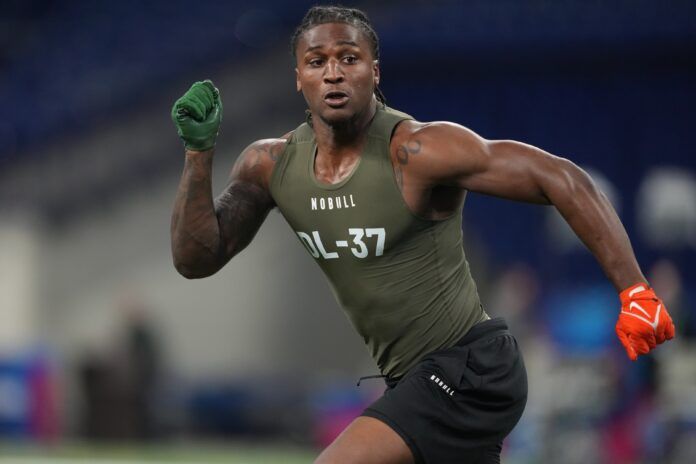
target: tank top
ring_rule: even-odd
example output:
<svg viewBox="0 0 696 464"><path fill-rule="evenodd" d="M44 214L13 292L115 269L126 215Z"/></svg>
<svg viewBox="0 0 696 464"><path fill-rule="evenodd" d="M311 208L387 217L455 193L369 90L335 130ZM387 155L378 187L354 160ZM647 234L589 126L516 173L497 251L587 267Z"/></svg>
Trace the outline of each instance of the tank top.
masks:
<svg viewBox="0 0 696 464"><path fill-rule="evenodd" d="M324 272L338 302L365 343L383 375L399 378L428 353L454 345L473 325L488 318L482 307L462 246L462 220L461 209L445 220L429 220L418 216L409 209L396 182L389 149L392 134L397 124L410 116L379 104L376 113L369 126L367 140L358 161L349 175L337 184L322 183L316 179L314 165L317 149L313 130L308 123L301 124L292 134L281 157L274 167L270 184L270 192L280 211L299 239Z"/></svg>

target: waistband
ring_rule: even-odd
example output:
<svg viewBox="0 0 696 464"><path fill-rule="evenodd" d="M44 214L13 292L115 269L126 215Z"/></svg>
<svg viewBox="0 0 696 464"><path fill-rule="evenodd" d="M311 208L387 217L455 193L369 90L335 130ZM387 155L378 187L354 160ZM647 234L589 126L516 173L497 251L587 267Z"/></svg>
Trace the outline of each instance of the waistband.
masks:
<svg viewBox="0 0 696 464"><path fill-rule="evenodd" d="M497 317L478 323L471 327L469 331L454 345L457 346L461 346L468 345L482 338L489 338L493 336L504 335L509 335L508 327L505 321L502 317Z"/></svg>
<svg viewBox="0 0 696 464"><path fill-rule="evenodd" d="M457 342L453 346L462 346L469 345L483 339L487 339L501 335L510 335L507 325L503 317L497 317L478 323L471 327L467 333ZM358 387L363 379L374 378L378 378L382 377L389 388L393 388L398 382L408 374L397 378L389 377L382 375L378 375L363 377L358 381Z"/></svg>

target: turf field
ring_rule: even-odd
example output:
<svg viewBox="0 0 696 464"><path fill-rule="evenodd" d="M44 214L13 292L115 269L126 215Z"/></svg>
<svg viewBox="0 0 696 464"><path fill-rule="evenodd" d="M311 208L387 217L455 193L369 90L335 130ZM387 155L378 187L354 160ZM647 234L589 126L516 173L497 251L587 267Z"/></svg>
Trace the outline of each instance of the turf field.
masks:
<svg viewBox="0 0 696 464"><path fill-rule="evenodd" d="M0 464L63 464L84 463L107 464L167 463L190 464L274 464L304 464L312 462L317 453L311 450L293 447L273 446L252 446L246 445L204 446L188 446L184 445L143 447L109 447L75 446L40 449L11 446L0 446Z"/></svg>

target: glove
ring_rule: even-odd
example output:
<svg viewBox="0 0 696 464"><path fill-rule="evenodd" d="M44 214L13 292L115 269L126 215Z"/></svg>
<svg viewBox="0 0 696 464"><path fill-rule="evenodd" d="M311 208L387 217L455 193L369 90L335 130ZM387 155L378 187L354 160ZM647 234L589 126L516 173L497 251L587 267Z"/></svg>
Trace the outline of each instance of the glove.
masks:
<svg viewBox="0 0 696 464"><path fill-rule="evenodd" d="M171 116L179 135L183 141L187 150L204 151L212 149L215 145L223 110L218 90L209 79L201 82L195 82L187 92L175 102L171 112Z"/></svg>
<svg viewBox="0 0 696 464"><path fill-rule="evenodd" d="M621 301L621 311L615 328L617 335L631 360L635 361L639 355L644 355L666 340L673 339L675 332L674 324L664 304L655 294L652 288L643 283L638 283L622 291L619 296Z"/></svg>

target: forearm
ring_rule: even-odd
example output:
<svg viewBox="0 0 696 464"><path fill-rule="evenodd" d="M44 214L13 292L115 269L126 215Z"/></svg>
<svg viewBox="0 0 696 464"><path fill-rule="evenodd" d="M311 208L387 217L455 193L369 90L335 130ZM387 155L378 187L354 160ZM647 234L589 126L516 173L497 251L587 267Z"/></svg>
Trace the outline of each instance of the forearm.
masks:
<svg viewBox="0 0 696 464"><path fill-rule="evenodd" d="M211 176L212 170L213 150L202 152L187 151L184 168L177 192L171 220L171 243L174 265L181 274L188 278L205 277L215 272L222 266L221 261L222 252L220 231L213 201Z"/></svg>
<svg viewBox="0 0 696 464"><path fill-rule="evenodd" d="M594 255L608 278L619 292L636 283L646 281L637 262L627 233L610 202L586 173L567 160L562 160L556 180L547 184L543 190L549 200L557 209L577 235Z"/></svg>

